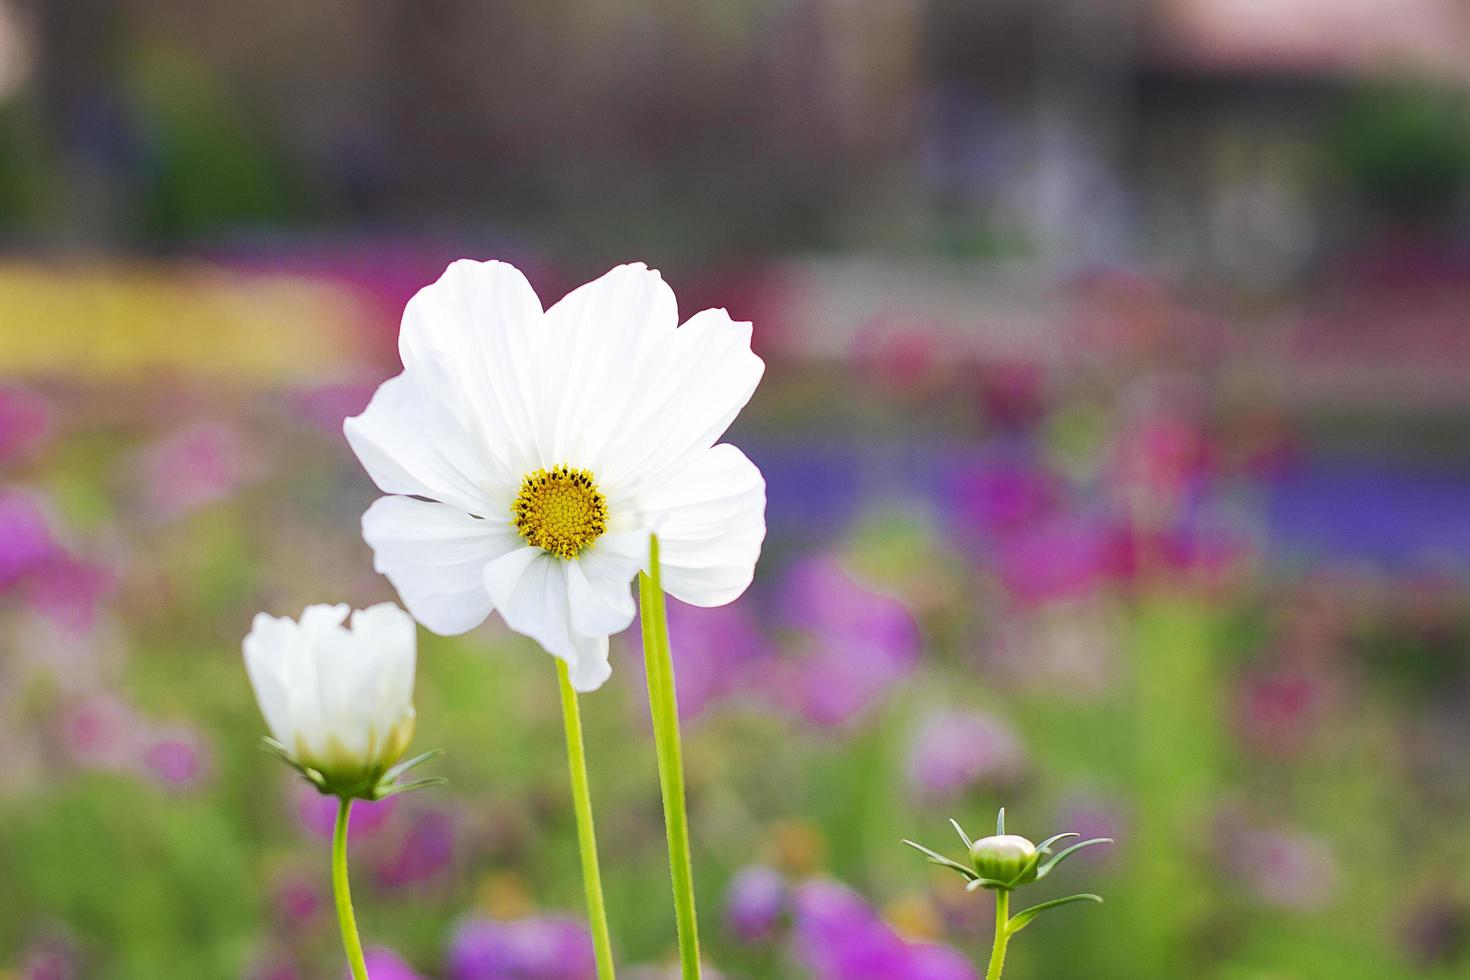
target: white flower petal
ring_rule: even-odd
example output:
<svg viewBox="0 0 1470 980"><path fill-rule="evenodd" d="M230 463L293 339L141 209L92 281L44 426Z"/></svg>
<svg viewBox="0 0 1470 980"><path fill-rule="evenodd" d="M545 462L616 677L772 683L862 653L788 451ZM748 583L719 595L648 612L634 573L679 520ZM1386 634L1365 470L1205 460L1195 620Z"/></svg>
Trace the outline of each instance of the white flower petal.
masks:
<svg viewBox="0 0 1470 980"><path fill-rule="evenodd" d="M416 495L451 504L468 513L488 513L495 504L486 486L504 488L515 479L508 464L492 455L493 444L478 434L476 421L462 405L441 364L425 359L381 385L362 414L343 422L349 444L379 488L389 494Z"/></svg>
<svg viewBox="0 0 1470 980"><path fill-rule="evenodd" d="M565 562L571 620L574 632L590 636L616 634L628 627L636 613L631 584L632 579L647 563L650 534L646 530L606 533L573 560Z"/></svg>
<svg viewBox="0 0 1470 980"><path fill-rule="evenodd" d="M260 612L254 619L250 633L245 637L242 646L248 676L267 726L274 738L289 747L296 737L290 710L290 694L285 673L286 659L291 655L297 634L297 624L289 619L273 617Z"/></svg>
<svg viewBox="0 0 1470 980"><path fill-rule="evenodd" d="M523 545L510 520L477 519L452 506L391 495L377 500L363 516L363 537L373 550L375 569L389 578L414 618L436 634L451 635L463 633L482 622L493 608L483 580L485 565Z"/></svg>
<svg viewBox="0 0 1470 980"><path fill-rule="evenodd" d="M610 672L607 662L607 637L578 634L572 626L564 561L538 548L524 547L492 562L485 568L485 584L495 606L511 629L535 640L548 652L567 662L574 685L578 690L589 691L601 685Z"/></svg>
<svg viewBox="0 0 1470 980"><path fill-rule="evenodd" d="M622 428L622 437L608 453L608 465L598 475L619 492L630 494L662 482L714 445L751 397L764 371L764 362L750 349L751 324L732 321L723 309L699 312L676 331L658 377L643 385L636 395L637 409Z"/></svg>
<svg viewBox="0 0 1470 980"><path fill-rule="evenodd" d="M451 264L437 282L419 291L405 308L399 343L401 358L407 370L429 360L445 364L449 384L441 395L458 394L473 411L480 435L512 468L521 471L552 464L538 460L533 399L540 391L545 358L537 356L544 329L541 303L521 272L505 262L460 260Z"/></svg>
<svg viewBox="0 0 1470 980"><path fill-rule="evenodd" d="M765 534L765 482L759 470L737 447L723 443L705 452L674 478L639 495L635 505L651 523L659 539L661 583L665 591L684 602L699 606L718 606L734 600L749 586Z"/></svg>
<svg viewBox="0 0 1470 980"><path fill-rule="evenodd" d="M678 320L675 297L658 272L638 263L616 267L603 276L572 291L546 312L543 360L549 370L541 385L545 404L540 410L538 433L546 451L544 466L574 460L597 471L602 451L624 427L637 408L643 388L656 379L668 357Z"/></svg>

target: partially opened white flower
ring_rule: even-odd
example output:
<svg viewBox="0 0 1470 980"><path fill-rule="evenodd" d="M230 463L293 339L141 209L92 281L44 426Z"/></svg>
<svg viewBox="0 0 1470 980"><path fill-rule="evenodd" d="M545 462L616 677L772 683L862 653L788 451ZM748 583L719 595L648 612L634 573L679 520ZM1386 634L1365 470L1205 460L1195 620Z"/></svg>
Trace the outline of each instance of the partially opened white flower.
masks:
<svg viewBox="0 0 1470 980"><path fill-rule="evenodd" d="M349 606L314 605L305 609L299 622L259 613L242 644L246 668L267 726L290 760L303 769L314 770L324 778L323 790L373 797L381 779L406 751L415 729L413 697L416 651L416 627L413 619L391 602L352 613L350 626L344 626Z"/></svg>
<svg viewBox="0 0 1470 980"><path fill-rule="evenodd" d="M659 535L663 587L680 600L703 607L725 604L742 593L751 580L764 535L765 486L760 472L738 448L716 442L751 396L765 367L750 348L751 324L733 322L723 310L703 310L679 326L674 295L656 272L639 265L620 266L545 310L523 275L507 263L460 260L411 300L405 310L399 344L404 371L381 386L364 413L345 422L347 439L372 478L386 494L363 515L363 532L379 570L391 580L414 618L441 635L467 632L496 609L508 624L568 663L573 684L581 692L598 688L608 677L608 636L627 628L636 612L629 583L648 563L650 534Z"/></svg>

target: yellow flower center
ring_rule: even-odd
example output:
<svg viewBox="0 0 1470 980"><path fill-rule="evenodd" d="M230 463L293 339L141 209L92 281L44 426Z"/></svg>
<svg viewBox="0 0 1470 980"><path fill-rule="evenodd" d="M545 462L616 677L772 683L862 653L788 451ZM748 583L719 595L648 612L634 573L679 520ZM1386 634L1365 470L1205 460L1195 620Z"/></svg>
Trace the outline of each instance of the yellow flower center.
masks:
<svg viewBox="0 0 1470 980"><path fill-rule="evenodd" d="M605 497L598 489L590 472L560 465L549 469L540 469L526 476L512 508L518 533L530 544L565 559L572 559L607 530L608 511Z"/></svg>

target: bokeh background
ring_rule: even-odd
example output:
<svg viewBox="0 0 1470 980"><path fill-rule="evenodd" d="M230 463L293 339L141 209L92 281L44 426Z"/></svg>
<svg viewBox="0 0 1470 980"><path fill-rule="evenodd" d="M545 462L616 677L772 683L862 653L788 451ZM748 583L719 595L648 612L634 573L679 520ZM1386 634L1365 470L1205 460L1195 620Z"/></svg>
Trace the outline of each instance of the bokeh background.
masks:
<svg viewBox="0 0 1470 980"><path fill-rule="evenodd" d="M721 4L435 0L0 0L0 977L329 979L342 975L326 870L329 808L268 757L238 647L254 612L392 599L356 529L374 493L339 431L397 365L396 322L405 300L458 256L513 260L549 301L621 260L647 260L673 284L685 315L711 305L753 322L768 377L732 434L768 475L770 536L754 587L721 610L671 609L706 956L724 978L966 980L989 949L990 904L898 844L903 836L957 852L948 817L980 832L1006 803L1012 830L1039 838L1064 829L1117 837L1033 891L1098 890L1109 904L1052 912L1015 942L1008 978L1292 980L1470 976L1470 184L1470 9L1456 0L741 0ZM551 662L494 622L461 639L421 638L418 747L445 746L450 787L359 810L351 839L356 896L377 979L580 980L592 976ZM584 702L611 920L625 977L669 977L674 932L637 634L614 641L614 680Z"/></svg>

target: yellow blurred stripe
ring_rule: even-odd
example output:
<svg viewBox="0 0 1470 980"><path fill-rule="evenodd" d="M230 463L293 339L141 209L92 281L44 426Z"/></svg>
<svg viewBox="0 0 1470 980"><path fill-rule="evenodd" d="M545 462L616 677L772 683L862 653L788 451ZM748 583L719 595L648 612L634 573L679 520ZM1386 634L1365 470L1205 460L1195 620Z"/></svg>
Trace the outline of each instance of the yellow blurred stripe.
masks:
<svg viewBox="0 0 1470 980"><path fill-rule="evenodd" d="M0 265L0 374L13 377L55 377L94 381L125 380L159 372L209 376L245 384L338 380L362 374L352 355L367 321L365 309L348 289L292 275L238 273L207 264L52 266L22 263Z"/></svg>

